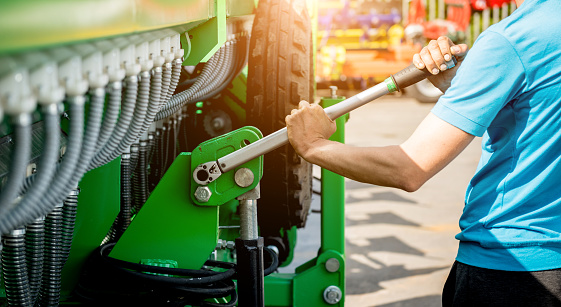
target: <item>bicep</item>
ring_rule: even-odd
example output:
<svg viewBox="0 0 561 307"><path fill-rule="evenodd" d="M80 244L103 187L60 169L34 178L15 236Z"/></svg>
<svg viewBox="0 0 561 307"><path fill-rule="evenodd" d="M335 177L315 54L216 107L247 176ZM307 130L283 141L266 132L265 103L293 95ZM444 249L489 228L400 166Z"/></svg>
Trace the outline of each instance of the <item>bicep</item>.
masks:
<svg viewBox="0 0 561 307"><path fill-rule="evenodd" d="M432 113L429 113L406 142L400 145L404 153L410 158L411 162L416 164L416 168L419 172L418 176L424 181L429 179L441 170L464 150L474 138L474 136L456 127L441 119Z"/></svg>

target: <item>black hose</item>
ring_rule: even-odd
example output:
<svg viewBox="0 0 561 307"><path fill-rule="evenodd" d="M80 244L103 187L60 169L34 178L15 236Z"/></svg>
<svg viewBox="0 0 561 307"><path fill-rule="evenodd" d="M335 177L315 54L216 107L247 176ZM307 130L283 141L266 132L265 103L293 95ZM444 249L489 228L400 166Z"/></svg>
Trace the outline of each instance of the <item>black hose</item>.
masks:
<svg viewBox="0 0 561 307"><path fill-rule="evenodd" d="M115 231L115 236L112 241L118 241L122 234L123 234L130 224L132 212L131 214L131 177L130 158L130 154L126 153L121 156L121 180L120 178L121 187L120 211L118 215L116 228Z"/></svg>
<svg viewBox="0 0 561 307"><path fill-rule="evenodd" d="M3 247L1 255L2 273L8 306L32 306L29 284L26 265L25 250L25 238L24 240L25 231L22 227L2 236L2 243Z"/></svg>
<svg viewBox="0 0 561 307"><path fill-rule="evenodd" d="M62 216L62 257L61 270L69 256L72 244L75 226L77 210L79 189L75 188L77 189L72 190L66 198L63 203Z"/></svg>
<svg viewBox="0 0 561 307"><path fill-rule="evenodd" d="M45 217L37 218L33 223L26 225L25 242L25 249L26 259L31 301L33 302L37 299L41 283L43 270L44 250Z"/></svg>
<svg viewBox="0 0 561 307"><path fill-rule="evenodd" d="M45 248L43 268L42 281L36 305L40 307L51 306L58 306L60 301L62 260L63 260L62 240L63 208L62 204L57 204L53 210L45 217Z"/></svg>
<svg viewBox="0 0 561 307"><path fill-rule="evenodd" d="M31 150L31 118L30 114L25 113L13 117L12 119L14 130L14 134L15 144L11 153L11 159L7 181L0 191L0 217L6 216L10 210L13 202L20 190L26 176L26 172ZM5 233L11 230L4 227L0 227L0 233Z"/></svg>
<svg viewBox="0 0 561 307"><path fill-rule="evenodd" d="M270 275L271 273L275 272L278 268L279 263L278 256L274 251L269 248L265 247L264 246L264 250L266 250L270 256L271 258L271 265L264 270L264 276Z"/></svg>

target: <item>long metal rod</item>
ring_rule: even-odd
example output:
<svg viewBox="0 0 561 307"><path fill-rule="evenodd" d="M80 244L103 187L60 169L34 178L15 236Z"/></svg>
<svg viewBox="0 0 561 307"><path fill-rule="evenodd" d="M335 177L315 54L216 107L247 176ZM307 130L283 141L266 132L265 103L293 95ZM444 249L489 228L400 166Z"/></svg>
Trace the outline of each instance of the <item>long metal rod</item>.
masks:
<svg viewBox="0 0 561 307"><path fill-rule="evenodd" d="M219 166L223 174L241 165L288 143L287 127L285 127L243 148L221 158L217 160ZM376 85L331 107L325 109L326 114L333 120L359 107L364 105L373 100L390 93L390 88L392 88L388 82L392 82L390 78L382 83Z"/></svg>

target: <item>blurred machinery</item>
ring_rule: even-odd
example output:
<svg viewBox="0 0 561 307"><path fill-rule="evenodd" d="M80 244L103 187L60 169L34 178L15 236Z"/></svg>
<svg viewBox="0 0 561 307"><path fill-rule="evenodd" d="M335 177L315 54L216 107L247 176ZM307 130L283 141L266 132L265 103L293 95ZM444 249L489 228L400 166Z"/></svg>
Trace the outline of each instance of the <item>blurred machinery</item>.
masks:
<svg viewBox="0 0 561 307"><path fill-rule="evenodd" d="M190 0L30 1L0 3L0 230L1 242L0 305L9 306L107 305L174 306L343 306L345 293L344 220L343 178L329 173L323 180L322 241L318 254L292 273L279 274L276 268L289 264L293 258L298 228L304 227L310 210L312 177L310 164L301 159L290 146L284 146L222 174L219 180L194 176L197 167L245 147L284 126L284 117L302 100L313 100L314 91L313 4L298 0ZM342 99L330 96L330 105Z"/></svg>

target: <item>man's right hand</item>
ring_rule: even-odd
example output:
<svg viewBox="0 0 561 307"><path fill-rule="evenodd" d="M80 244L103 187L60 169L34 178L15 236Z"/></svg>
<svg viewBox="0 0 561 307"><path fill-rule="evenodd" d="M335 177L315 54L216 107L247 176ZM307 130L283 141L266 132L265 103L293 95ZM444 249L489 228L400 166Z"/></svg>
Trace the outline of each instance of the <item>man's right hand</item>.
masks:
<svg viewBox="0 0 561 307"><path fill-rule="evenodd" d="M465 44L461 44L455 45L447 36L442 36L435 40L431 40L428 45L424 47L421 51L413 56L413 62L417 68L421 69L428 68L426 69L434 75L429 77L429 81L443 92L445 92L450 86L451 81L455 75L468 50L468 46ZM445 62L451 59L452 56L455 56L458 62L455 67L447 70Z"/></svg>

